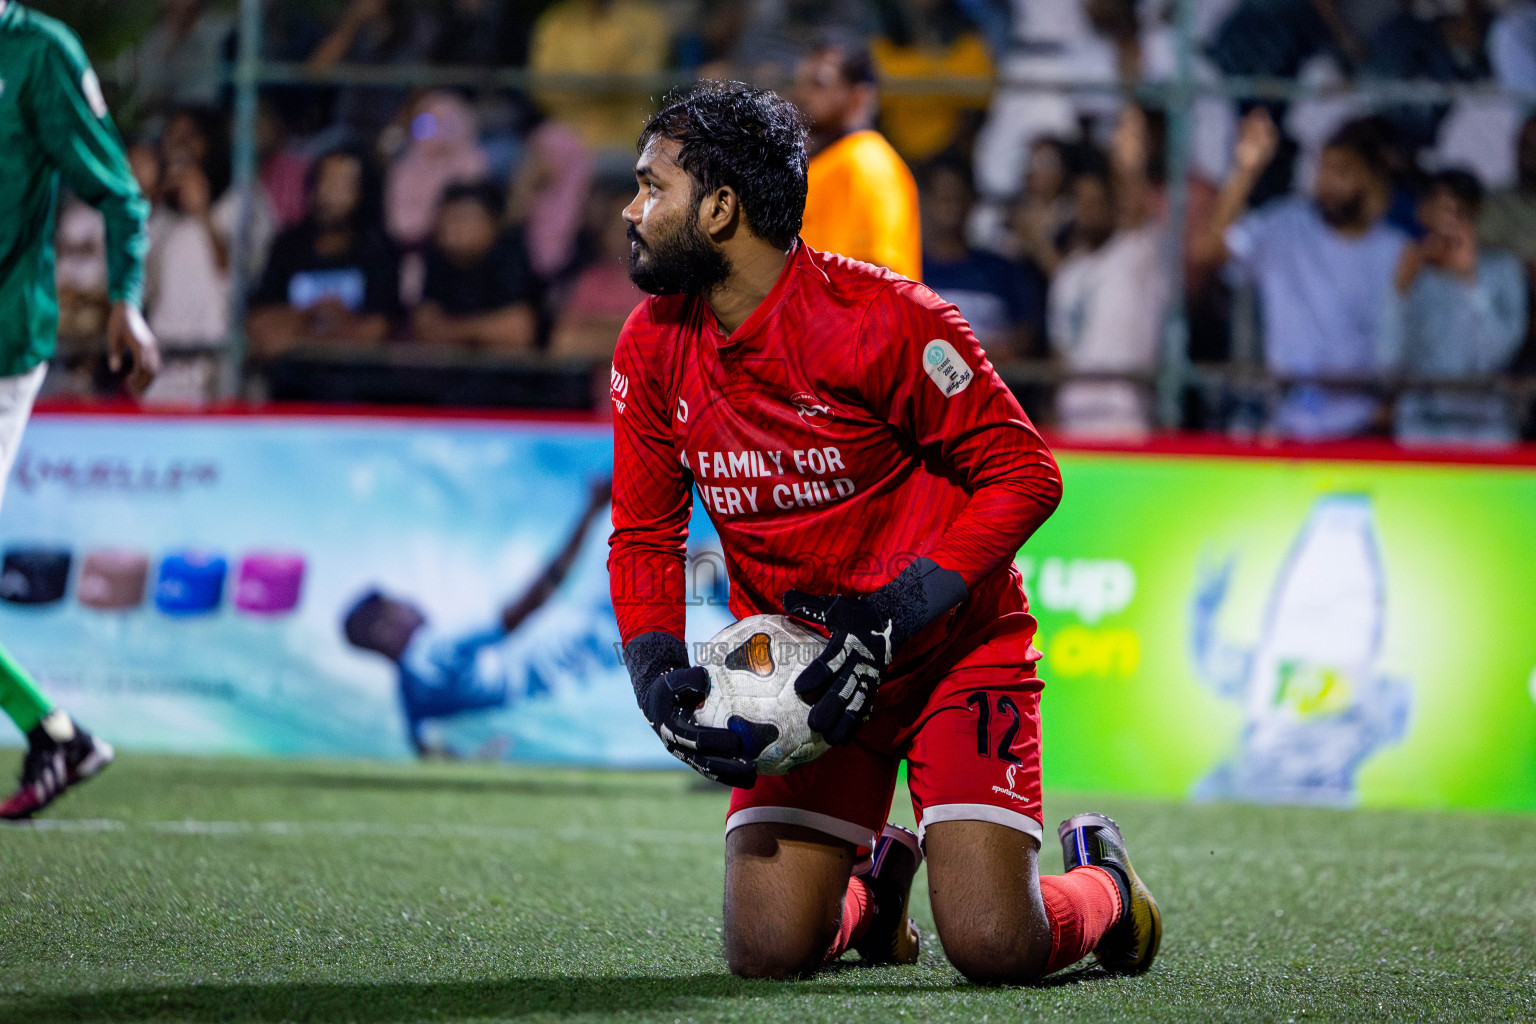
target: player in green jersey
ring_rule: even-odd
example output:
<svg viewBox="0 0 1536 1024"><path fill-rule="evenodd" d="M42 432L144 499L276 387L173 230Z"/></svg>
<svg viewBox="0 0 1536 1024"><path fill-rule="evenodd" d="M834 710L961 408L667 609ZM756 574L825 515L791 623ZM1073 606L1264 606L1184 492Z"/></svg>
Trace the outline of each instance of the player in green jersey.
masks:
<svg viewBox="0 0 1536 1024"><path fill-rule="evenodd" d="M55 346L58 312L54 283L54 222L60 180L101 211L105 218L111 307L108 331L110 365L117 372L129 361L127 384L135 394L143 392L159 368L158 348L140 310L148 208L132 175L96 77L75 34L60 23L9 0L0 0L0 495L8 477L25 425ZM0 648L0 706L27 736L29 744L18 790L0 806L0 818L24 818L43 808L72 784L94 775L112 761L112 747L79 729L64 711L54 708L27 673Z"/></svg>

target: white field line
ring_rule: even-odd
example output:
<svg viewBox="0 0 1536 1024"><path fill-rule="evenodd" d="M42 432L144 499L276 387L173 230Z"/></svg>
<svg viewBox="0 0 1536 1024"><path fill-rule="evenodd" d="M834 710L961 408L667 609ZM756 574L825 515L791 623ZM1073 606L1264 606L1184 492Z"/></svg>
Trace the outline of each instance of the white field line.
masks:
<svg viewBox="0 0 1536 1024"><path fill-rule="evenodd" d="M723 828L719 831L679 830L617 826L604 828L580 826L545 827L456 824L398 824L334 821L212 821L189 819L169 821L131 821L97 818L83 819L47 818L17 823L0 823L0 834L71 832L99 833L134 832L207 837L242 836L439 839L473 839L510 842L556 842L599 845L623 842L674 845L681 843L717 845L723 841Z"/></svg>

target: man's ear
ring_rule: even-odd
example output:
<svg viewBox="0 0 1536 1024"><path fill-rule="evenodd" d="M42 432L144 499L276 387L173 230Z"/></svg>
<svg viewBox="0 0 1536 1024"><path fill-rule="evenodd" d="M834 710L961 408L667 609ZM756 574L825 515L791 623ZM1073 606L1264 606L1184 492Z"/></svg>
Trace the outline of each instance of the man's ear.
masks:
<svg viewBox="0 0 1536 1024"><path fill-rule="evenodd" d="M739 195L730 186L722 186L705 195L701 200L699 208L699 223L702 230L714 241L723 242L733 234L741 216Z"/></svg>

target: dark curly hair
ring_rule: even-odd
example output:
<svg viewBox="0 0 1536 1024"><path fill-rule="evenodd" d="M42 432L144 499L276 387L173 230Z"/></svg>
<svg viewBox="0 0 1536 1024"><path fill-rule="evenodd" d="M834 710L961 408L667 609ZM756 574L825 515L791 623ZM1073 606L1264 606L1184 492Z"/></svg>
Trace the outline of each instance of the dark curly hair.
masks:
<svg viewBox="0 0 1536 1024"><path fill-rule="evenodd" d="M797 107L773 92L741 83L704 80L667 94L659 111L649 118L637 141L637 151L643 151L657 136L679 142L678 163L693 181L696 200L721 187L731 187L738 196L747 225L754 234L778 248L787 249L800 231L807 192L806 124Z"/></svg>

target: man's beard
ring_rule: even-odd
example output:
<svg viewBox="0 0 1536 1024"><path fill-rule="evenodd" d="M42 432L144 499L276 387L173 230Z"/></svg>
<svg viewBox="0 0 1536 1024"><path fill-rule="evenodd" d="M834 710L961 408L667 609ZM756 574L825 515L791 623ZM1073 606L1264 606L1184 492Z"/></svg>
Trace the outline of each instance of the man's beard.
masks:
<svg viewBox="0 0 1536 1024"><path fill-rule="evenodd" d="M732 271L730 262L722 252L711 244L697 224L687 221L671 236L649 246L641 240L634 225L628 227L627 234L630 241L639 245L632 249L629 260L629 274L633 283L642 290L652 295L703 294L727 279Z"/></svg>
<svg viewBox="0 0 1536 1024"><path fill-rule="evenodd" d="M1320 200L1316 201L1316 207L1323 220L1331 227L1338 229L1358 224L1363 220L1365 208L1365 196L1358 195L1344 201L1327 203Z"/></svg>

